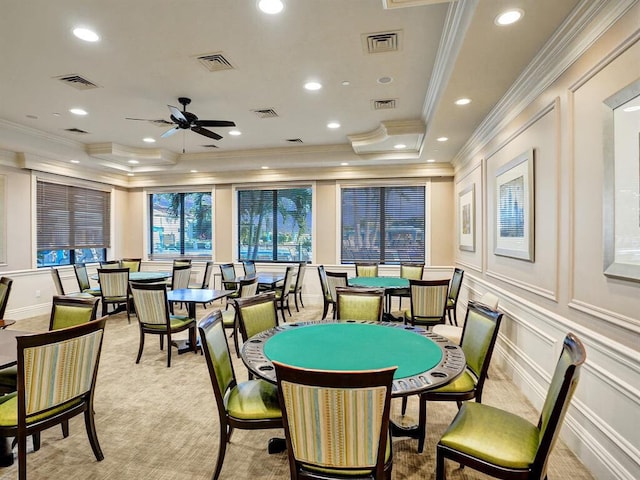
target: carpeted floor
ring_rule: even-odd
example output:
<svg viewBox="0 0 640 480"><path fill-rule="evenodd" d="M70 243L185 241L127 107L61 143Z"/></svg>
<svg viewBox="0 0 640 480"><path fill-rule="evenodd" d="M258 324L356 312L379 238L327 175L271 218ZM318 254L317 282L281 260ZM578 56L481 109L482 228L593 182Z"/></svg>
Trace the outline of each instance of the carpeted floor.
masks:
<svg viewBox="0 0 640 480"><path fill-rule="evenodd" d="M218 417L204 357L190 353L178 355L174 349L171 368L166 368L166 351L160 351L157 339L148 337L140 364L135 365L139 336L135 315L129 325L125 314L117 314L108 319L98 378L95 405L95 414L98 437L106 459L96 462L88 442L82 417L77 417L70 422L70 436L64 439L58 426L43 432L41 450L27 454L28 476L31 480L47 479L82 480L91 479L142 480L211 479L218 450ZM269 438L283 435L279 430L257 431L235 430L227 451L220 479L247 479L265 480L290 478L286 453L268 455L266 448ZM433 479L435 468L435 446L439 437L456 413L456 406L440 402L429 406L428 417L428 437L424 454L416 454L417 441L407 439L394 439L393 479ZM536 422L538 414L498 369L492 368L484 392L484 403L504 408ZM592 479L591 475L569 450L560 441L552 454L549 466L549 479ZM20 321L12 328L30 331L41 331L47 329L48 315ZM469 469L459 470L456 464L448 464L448 479L469 480L487 477ZM321 309L308 306L290 320L311 320L320 318ZM404 422L414 423L417 416L417 400L411 397ZM16 479L18 467L0 468L0 479ZM238 359L234 364L239 381L247 378L246 368ZM399 420L400 399L395 399L393 417ZM198 306L198 315L203 316L207 312ZM206 311L220 306L215 304Z"/></svg>

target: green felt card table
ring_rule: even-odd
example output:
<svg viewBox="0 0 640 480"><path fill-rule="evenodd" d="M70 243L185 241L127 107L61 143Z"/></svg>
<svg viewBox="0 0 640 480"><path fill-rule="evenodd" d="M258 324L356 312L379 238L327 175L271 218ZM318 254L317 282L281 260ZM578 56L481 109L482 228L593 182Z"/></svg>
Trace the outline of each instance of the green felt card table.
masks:
<svg viewBox="0 0 640 480"><path fill-rule="evenodd" d="M390 291L409 288L409 279L398 277L388 277L379 276L375 277L356 277L348 279L349 286L372 288L384 288L387 293Z"/></svg>

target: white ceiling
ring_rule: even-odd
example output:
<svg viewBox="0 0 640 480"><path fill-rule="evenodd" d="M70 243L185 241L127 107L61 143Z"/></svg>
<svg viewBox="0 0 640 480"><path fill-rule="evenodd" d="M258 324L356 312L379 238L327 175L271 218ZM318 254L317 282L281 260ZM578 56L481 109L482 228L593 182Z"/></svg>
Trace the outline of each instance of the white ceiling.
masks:
<svg viewBox="0 0 640 480"><path fill-rule="evenodd" d="M0 8L0 149L53 162L81 161L77 168L89 168L122 173L216 171L269 168L319 168L347 162L353 165L382 165L426 162L427 158L443 164L451 162L483 120L575 6L579 0L461 0L455 3L412 0L286 0L283 13L271 16L258 11L254 0L112 0L99 2L82 0L4 0ZM183 96L193 99L187 109L202 119L233 120L243 135L229 136L229 127L211 127L224 137L218 142L184 129L166 139L159 136L171 127L127 118L169 120L168 104L180 107L177 98ZM398 51L366 53L367 35L393 32L397 35ZM500 28L493 23L496 15L509 6L524 10L524 18L515 25ZM222 55L234 68L211 73L196 57L214 53ZM85 43L72 36L72 29L79 25L91 27L102 37L98 43ZM78 74L98 87L81 91L59 81L57 77ZM375 110L371 102L393 100L396 108ZM302 85L311 79L322 83L322 90L307 92ZM278 117L261 119L253 110L273 109ZM473 99L468 106L458 107L452 102L462 96ZM76 106L89 112L81 118L68 112ZM392 148L400 141L409 147L401 152ZM334 131L325 126L335 120L342 126ZM141 139L151 136L158 141L150 146ZM380 77L391 77L390 83L378 83ZM435 140L441 135L450 138L446 143ZM71 133L65 129L79 129L89 133Z"/></svg>

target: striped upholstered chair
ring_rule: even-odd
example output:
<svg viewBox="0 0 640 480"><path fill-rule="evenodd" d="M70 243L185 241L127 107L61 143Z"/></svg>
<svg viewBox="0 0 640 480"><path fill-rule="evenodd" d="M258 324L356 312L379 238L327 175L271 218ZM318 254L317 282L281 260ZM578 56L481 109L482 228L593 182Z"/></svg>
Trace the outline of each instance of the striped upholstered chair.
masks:
<svg viewBox="0 0 640 480"><path fill-rule="evenodd" d="M355 264L356 277L378 277L378 263L363 263L359 262Z"/></svg>
<svg viewBox="0 0 640 480"><path fill-rule="evenodd" d="M350 287L336 287L337 320L344 320L373 321L377 322L381 321L382 317L384 298L385 293L384 289L377 289Z"/></svg>
<svg viewBox="0 0 640 480"><path fill-rule="evenodd" d="M112 268L102 269L97 270L101 290L102 312L103 316L108 314L108 305L116 307L111 313L115 313L123 304L126 310L129 323L130 323L130 315L132 299L129 288L129 268Z"/></svg>
<svg viewBox="0 0 640 480"><path fill-rule="evenodd" d="M84 414L88 438L96 459L100 462L104 457L100 447L95 429L93 399L96 378L103 338L106 317L71 327L44 333L17 337L18 379L18 391L0 398L0 437L16 437L18 449L18 479L26 480L27 437L60 423L80 414ZM74 455L71 449L66 455Z"/></svg>
<svg viewBox="0 0 640 480"><path fill-rule="evenodd" d="M411 308L404 311L404 324L421 325L429 327L439 324L443 324L445 320L447 301L447 294L449 286L449 280L410 280L410 294Z"/></svg>
<svg viewBox="0 0 640 480"><path fill-rule="evenodd" d="M250 380L238 383L235 374L229 348L222 321L222 313L218 310L214 310L202 319L198 325L199 334L213 389L219 417L219 447L213 480L217 480L222 468L227 446L234 428L252 430L282 428L282 415L278 400L276 386L263 380Z"/></svg>
<svg viewBox="0 0 640 480"><path fill-rule="evenodd" d="M389 427L391 388L395 367L380 370L349 372L309 370L292 367L273 361L275 366L290 467L290 479L295 480L300 478L343 479L351 477L361 479L391 479L392 455Z"/></svg>
<svg viewBox="0 0 640 480"><path fill-rule="evenodd" d="M160 335L160 349L164 349L164 337L167 336L167 368L171 365L172 335L185 330L189 330L189 344L194 352L197 353L196 320L185 315L174 315L170 314L166 283L140 283L132 282L130 286L134 301L140 330L140 343L136 363L140 361L144 346L145 334Z"/></svg>
<svg viewBox="0 0 640 480"><path fill-rule="evenodd" d="M86 266L82 264L74 264L74 270L78 284L80 292L87 293L97 297L101 297L101 291L99 287L93 287L91 286Z"/></svg>

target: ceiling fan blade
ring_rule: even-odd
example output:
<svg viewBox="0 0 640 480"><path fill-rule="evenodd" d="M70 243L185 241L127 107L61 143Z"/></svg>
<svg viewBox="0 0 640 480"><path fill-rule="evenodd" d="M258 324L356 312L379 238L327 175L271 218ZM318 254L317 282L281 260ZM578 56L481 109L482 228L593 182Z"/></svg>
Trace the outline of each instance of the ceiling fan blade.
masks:
<svg viewBox="0 0 640 480"><path fill-rule="evenodd" d="M167 105L170 111L172 116L180 122L184 122L188 124L189 123L187 119L183 113L177 108L173 106L169 105Z"/></svg>
<svg viewBox="0 0 640 480"><path fill-rule="evenodd" d="M165 132L161 135L161 138L165 138L170 136L177 132L179 129L179 127L175 127Z"/></svg>
<svg viewBox="0 0 640 480"><path fill-rule="evenodd" d="M195 125L205 127L234 127L237 125L233 121L213 120L195 120L194 123Z"/></svg>
<svg viewBox="0 0 640 480"><path fill-rule="evenodd" d="M141 121L145 121L158 125L173 125L173 123L163 119L147 119L137 118L125 117L125 119L130 120Z"/></svg>
<svg viewBox="0 0 640 480"><path fill-rule="evenodd" d="M195 126L190 129L195 132L205 136L216 140L219 140L223 137L216 133L206 129L199 126Z"/></svg>

